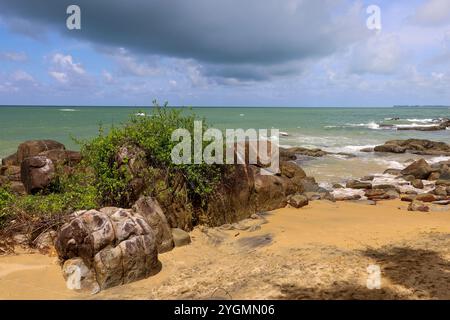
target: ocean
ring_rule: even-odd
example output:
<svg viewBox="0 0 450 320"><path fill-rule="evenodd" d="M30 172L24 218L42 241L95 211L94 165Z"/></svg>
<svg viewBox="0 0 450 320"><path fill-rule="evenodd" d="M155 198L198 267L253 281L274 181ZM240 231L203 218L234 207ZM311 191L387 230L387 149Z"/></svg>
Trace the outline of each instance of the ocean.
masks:
<svg viewBox="0 0 450 320"><path fill-rule="evenodd" d="M192 112L205 119L210 125L220 129L233 128L268 128L276 128L289 134L280 138L280 146L301 146L311 148L320 148L326 151L352 153L357 157L349 158L338 155L315 159L306 158L300 160L302 167L324 185L344 181L348 179L381 172L388 168L404 167L405 161L418 156L363 153L360 149L381 144L388 140L415 138L428 139L450 143L450 130L428 132L395 130L397 127L432 125L436 119L450 117L450 109L446 108L302 108L283 108L279 107L267 108L250 107L216 108L202 107L187 109L183 112ZM142 112L150 113L150 107L5 107L0 107L0 158L13 153L21 142L31 139L53 139L61 142L71 149L79 149L74 139L87 139L96 135L101 124L105 128L121 125L130 115ZM440 161L442 157L426 157L430 161ZM393 127L385 127L386 124Z"/></svg>

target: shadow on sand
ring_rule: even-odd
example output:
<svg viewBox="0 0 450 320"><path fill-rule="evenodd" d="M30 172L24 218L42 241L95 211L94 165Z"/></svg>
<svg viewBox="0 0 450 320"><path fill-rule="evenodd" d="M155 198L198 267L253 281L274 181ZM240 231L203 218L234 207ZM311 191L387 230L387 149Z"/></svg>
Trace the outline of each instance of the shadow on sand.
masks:
<svg viewBox="0 0 450 320"><path fill-rule="evenodd" d="M378 249L369 249L361 252L361 254L372 259L374 264L378 264L382 271L382 279L388 280L391 284L400 286L407 290L403 293L397 292L391 287L383 287L378 290L370 290L364 286L357 284L354 285L347 282L336 282L334 285L327 288L307 288L289 284L280 286L281 296L277 298L286 299L362 299L366 300L391 299L450 299L450 261L446 260L437 252L423 249L415 249L407 247L385 247Z"/></svg>

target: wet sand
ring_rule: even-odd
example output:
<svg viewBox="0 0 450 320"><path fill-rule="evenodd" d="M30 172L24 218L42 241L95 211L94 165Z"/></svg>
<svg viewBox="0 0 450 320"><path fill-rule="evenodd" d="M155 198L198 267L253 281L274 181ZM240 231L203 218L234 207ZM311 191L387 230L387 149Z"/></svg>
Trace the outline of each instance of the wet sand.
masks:
<svg viewBox="0 0 450 320"><path fill-rule="evenodd" d="M94 296L66 290L56 258L23 252L16 255L0 257L0 299L190 299L213 298L254 299L375 299L450 299L450 212L414 213L406 211L407 204L399 201L380 202L376 207L359 203L333 203L325 201L317 201L302 209L284 208L264 215L267 221L254 231L223 228L197 228L191 233L192 244L158 256L163 266L160 273L150 278L104 291ZM379 265L382 272L382 290L370 290L366 287L367 267L372 264Z"/></svg>

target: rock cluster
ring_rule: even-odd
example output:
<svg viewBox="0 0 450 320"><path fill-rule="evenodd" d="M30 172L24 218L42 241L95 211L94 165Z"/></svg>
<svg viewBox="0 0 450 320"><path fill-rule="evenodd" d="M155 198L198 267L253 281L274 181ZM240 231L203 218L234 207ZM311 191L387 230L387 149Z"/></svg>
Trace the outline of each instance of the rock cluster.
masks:
<svg viewBox="0 0 450 320"><path fill-rule="evenodd" d="M402 201L410 202L408 211L416 211L427 212L433 209L432 205L442 206L450 204L450 162L446 161L430 165L425 159L420 159L411 163L404 170L396 169L388 169L383 173L394 175L399 182L399 185L409 186L413 188L401 190L398 185L382 184L375 184L373 177L365 177L359 180L351 180L347 182L346 187L357 190L361 190L361 194L356 194L339 196L335 196L336 200L344 201L361 199L363 194L368 200L375 201L401 198ZM336 185L333 189L338 190L343 188L341 185Z"/></svg>
<svg viewBox="0 0 450 320"><path fill-rule="evenodd" d="M172 250L174 246L174 238L170 227L157 201L149 197L141 197L132 209L127 209L108 207L98 210L80 211L72 214L68 223L63 226L57 234L55 247L63 267L63 273L69 288L89 290L93 292L145 278L158 272L161 266L158 260L158 254ZM177 245L187 244L190 240L180 236L178 231L174 231L177 241Z"/></svg>
<svg viewBox="0 0 450 320"><path fill-rule="evenodd" d="M410 139L406 140L391 140L382 145L374 147L374 152L400 153L409 153L423 155L441 155L446 156L450 155L450 145L443 142L437 142L428 140L418 139Z"/></svg>
<svg viewBox="0 0 450 320"><path fill-rule="evenodd" d="M56 167L60 166L64 168L69 168L75 165L81 161L81 156L79 152L66 150L65 146L57 141L49 140L30 140L19 145L17 152L3 159L0 169L0 186L4 185L8 185L12 191L19 194L39 192L49 186L52 181L55 174Z"/></svg>

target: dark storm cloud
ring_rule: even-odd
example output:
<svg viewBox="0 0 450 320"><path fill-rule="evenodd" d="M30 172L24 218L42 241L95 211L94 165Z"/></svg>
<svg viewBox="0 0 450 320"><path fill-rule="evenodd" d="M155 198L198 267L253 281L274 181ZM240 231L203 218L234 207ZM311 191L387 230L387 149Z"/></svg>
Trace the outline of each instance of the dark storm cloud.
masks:
<svg viewBox="0 0 450 320"><path fill-rule="evenodd" d="M64 35L80 37L97 44L125 48L139 54L154 54L182 58L194 59L206 66L208 73L215 73L219 76L259 80L275 75L288 73L285 64L328 55L361 37L366 31L358 9L350 10L350 6L346 0L264 0L135 0L131 1L115 0L49 0L45 1L13 0L0 0L0 13L5 20L26 19L38 25L48 25L61 31ZM72 4L80 5L82 13L82 31L70 31L65 28L66 8ZM239 68L240 65L251 65L259 67L255 69L247 67ZM280 70L273 66L280 65Z"/></svg>

